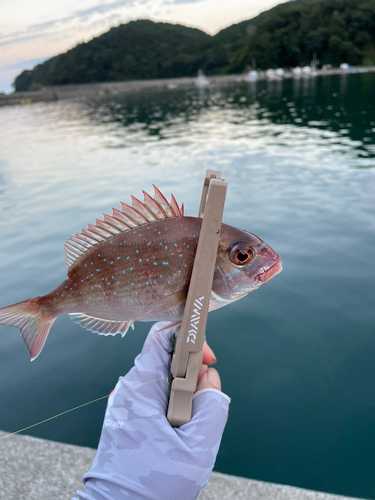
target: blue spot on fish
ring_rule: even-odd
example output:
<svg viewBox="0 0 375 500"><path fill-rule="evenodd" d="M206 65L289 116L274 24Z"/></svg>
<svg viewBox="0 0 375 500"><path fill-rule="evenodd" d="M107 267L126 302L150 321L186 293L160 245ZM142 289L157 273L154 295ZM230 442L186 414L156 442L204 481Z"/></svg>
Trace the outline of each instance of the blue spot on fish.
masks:
<svg viewBox="0 0 375 500"><path fill-rule="evenodd" d="M100 269L96 269L97 272L100 272Z"/></svg>
<svg viewBox="0 0 375 500"><path fill-rule="evenodd" d="M128 255L127 259L128 261L130 257Z"/></svg>
<svg viewBox="0 0 375 500"><path fill-rule="evenodd" d="M113 261L111 261L110 264L113 264Z"/></svg>
<svg viewBox="0 0 375 500"><path fill-rule="evenodd" d="M155 262L152 264L157 265L157 263Z"/></svg>
<svg viewBox="0 0 375 500"><path fill-rule="evenodd" d="M175 242L174 246L177 247L177 244Z"/></svg>
<svg viewBox="0 0 375 500"><path fill-rule="evenodd" d="M125 270L123 270L122 273L125 274Z"/></svg>
<svg viewBox="0 0 375 500"><path fill-rule="evenodd" d="M147 246L150 246L151 242L152 241L148 242Z"/></svg>
<svg viewBox="0 0 375 500"><path fill-rule="evenodd" d="M163 262L163 265L168 265L168 262Z"/></svg>
<svg viewBox="0 0 375 500"><path fill-rule="evenodd" d="M165 246L165 250L166 249L169 247Z"/></svg>
<svg viewBox="0 0 375 500"><path fill-rule="evenodd" d="M139 262L142 262L142 259L139 259Z"/></svg>
<svg viewBox="0 0 375 500"><path fill-rule="evenodd" d="M117 260L120 260L120 257L117 257Z"/></svg>
<svg viewBox="0 0 375 500"><path fill-rule="evenodd" d="M139 253L137 249L136 251L137 255Z"/></svg>

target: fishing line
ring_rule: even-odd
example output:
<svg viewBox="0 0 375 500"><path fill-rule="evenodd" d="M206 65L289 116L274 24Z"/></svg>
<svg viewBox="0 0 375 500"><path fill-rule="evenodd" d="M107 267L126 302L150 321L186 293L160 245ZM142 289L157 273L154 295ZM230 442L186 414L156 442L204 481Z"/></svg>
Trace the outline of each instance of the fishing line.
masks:
<svg viewBox="0 0 375 500"><path fill-rule="evenodd" d="M39 422L14 432L7 434L0 438L0 440L4 439L22 432L30 429L47 422L59 417L76 410L91 404L107 398L111 395L110 394L95 399L60 413ZM155 379L147 382L141 383L136 386L121 390L118 394L142 387L144 385L164 379L164 377L160 377L162 378Z"/></svg>

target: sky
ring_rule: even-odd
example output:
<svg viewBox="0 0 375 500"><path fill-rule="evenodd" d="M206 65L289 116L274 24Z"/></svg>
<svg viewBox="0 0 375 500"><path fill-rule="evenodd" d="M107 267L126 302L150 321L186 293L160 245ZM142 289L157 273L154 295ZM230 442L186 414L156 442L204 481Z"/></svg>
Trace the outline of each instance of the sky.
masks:
<svg viewBox="0 0 375 500"><path fill-rule="evenodd" d="M11 85L15 77L25 69L31 69L37 64L55 55L65 52L79 43L90 39L107 31L111 27L137 19L148 19L182 24L202 29L208 33L213 34L230 25L253 17L260 13L286 0L108 0L61 0L57 2L49 0L1 0L0 9L0 92L9 93L13 91Z"/></svg>

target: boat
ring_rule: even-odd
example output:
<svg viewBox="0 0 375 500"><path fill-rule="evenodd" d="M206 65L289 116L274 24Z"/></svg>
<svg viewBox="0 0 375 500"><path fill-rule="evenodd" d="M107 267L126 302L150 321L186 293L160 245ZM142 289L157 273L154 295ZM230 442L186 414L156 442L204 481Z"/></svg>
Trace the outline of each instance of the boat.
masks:
<svg viewBox="0 0 375 500"><path fill-rule="evenodd" d="M258 78L258 72L256 70L252 70L248 72L248 73L244 78L245 81L256 81Z"/></svg>
<svg viewBox="0 0 375 500"><path fill-rule="evenodd" d="M209 85L209 81L205 76L203 72L204 71L200 69L198 72L197 78L195 80L195 85L199 87L204 87L208 85Z"/></svg>
<svg viewBox="0 0 375 500"><path fill-rule="evenodd" d="M267 80L273 80L278 79L277 75L275 74L275 70L273 69L268 69L267 71L266 69L265 75Z"/></svg>
<svg viewBox="0 0 375 500"><path fill-rule="evenodd" d="M340 70L345 71L343 72L347 72L350 71L350 67L348 63L341 63L340 66Z"/></svg>
<svg viewBox="0 0 375 500"><path fill-rule="evenodd" d="M298 78L302 76L302 68L300 67L295 67L294 69L293 67L292 73L293 77L297 77Z"/></svg>

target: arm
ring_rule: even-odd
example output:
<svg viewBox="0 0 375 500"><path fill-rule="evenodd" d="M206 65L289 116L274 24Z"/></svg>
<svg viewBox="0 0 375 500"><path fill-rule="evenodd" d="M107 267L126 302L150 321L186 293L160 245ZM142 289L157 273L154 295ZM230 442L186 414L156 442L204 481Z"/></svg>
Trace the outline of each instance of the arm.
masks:
<svg viewBox="0 0 375 500"><path fill-rule="evenodd" d="M108 401L102 432L96 456L89 472L84 475L85 493L78 492L80 500L114 500L126 498L141 500L188 500L195 499L199 492L207 483L213 468L228 414L229 398L220 391L220 379L217 371L203 363L198 381L197 390L194 396L191 421L178 428L172 428L166 418L168 402L168 375L172 351L170 340L174 332L174 328L161 330L168 323L158 323L152 327L142 351L135 361L135 365L125 377L121 377ZM207 364L215 359L210 349L205 345L203 362Z"/></svg>

